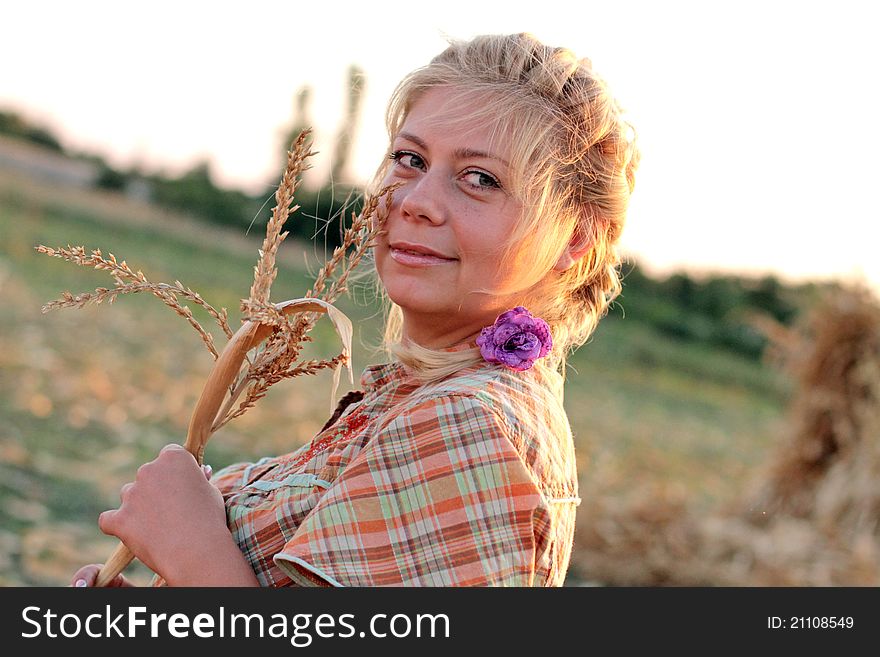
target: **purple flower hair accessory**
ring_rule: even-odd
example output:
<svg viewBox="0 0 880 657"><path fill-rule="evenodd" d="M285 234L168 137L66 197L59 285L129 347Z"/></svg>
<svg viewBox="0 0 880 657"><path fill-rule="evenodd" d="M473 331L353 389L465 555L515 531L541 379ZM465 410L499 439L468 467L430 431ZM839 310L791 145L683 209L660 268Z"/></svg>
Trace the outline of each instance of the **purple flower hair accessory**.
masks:
<svg viewBox="0 0 880 657"><path fill-rule="evenodd" d="M476 342L484 359L489 362L500 364L517 371L523 371L532 367L536 359L545 357L552 349L552 338L548 324L541 318L532 316L525 307L518 306L499 315L493 325L482 329L481 333Z"/></svg>

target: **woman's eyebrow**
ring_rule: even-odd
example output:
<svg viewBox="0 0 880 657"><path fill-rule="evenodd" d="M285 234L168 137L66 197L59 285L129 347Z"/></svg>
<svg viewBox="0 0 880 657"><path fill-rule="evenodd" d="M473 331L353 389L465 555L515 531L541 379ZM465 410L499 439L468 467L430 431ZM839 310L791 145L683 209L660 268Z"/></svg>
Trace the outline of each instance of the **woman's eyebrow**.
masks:
<svg viewBox="0 0 880 657"><path fill-rule="evenodd" d="M491 153L484 151L467 148L462 149L456 149L453 154L455 157L463 159L476 158L493 159L501 163L507 168L510 164L504 159Z"/></svg>
<svg viewBox="0 0 880 657"><path fill-rule="evenodd" d="M398 138L406 140L414 143L424 150L429 150L427 143L423 140L415 135L408 133L402 132L398 134Z"/></svg>
<svg viewBox="0 0 880 657"><path fill-rule="evenodd" d="M505 159L486 151L468 148L458 148L453 153L454 156L461 159L476 158L493 159L498 161L504 165L509 167L509 163ZM417 145L425 151L429 150L428 144L424 140L417 136L410 133L402 132L398 134L399 138L409 141Z"/></svg>

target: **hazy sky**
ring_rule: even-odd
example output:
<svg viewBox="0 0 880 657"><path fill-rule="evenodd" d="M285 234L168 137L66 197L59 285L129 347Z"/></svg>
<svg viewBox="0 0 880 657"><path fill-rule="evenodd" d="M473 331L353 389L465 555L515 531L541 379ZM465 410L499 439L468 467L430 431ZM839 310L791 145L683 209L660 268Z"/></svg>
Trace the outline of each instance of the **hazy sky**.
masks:
<svg viewBox="0 0 880 657"><path fill-rule="evenodd" d="M771 271L786 277L823 276L864 277L880 289L880 259L875 255L880 214L875 196L880 108L876 90L880 49L869 1L807 2L682 2L592 1L381 3L277 1L195 2L18 1L5 3L0 38L0 109L18 110L52 128L69 148L104 154L114 163L179 171L199 159L210 159L220 182L252 189L278 179L282 133L293 114L294 93L303 85L312 85L317 164L327 167L340 121L348 66L356 62L367 74L367 88L354 165L357 173L365 177L385 151L383 107L397 80L444 48L446 36L463 39L479 33L529 31L551 45L564 45L591 59L626 107L638 131L644 157L623 242L624 251L661 270L685 265L699 269Z"/></svg>

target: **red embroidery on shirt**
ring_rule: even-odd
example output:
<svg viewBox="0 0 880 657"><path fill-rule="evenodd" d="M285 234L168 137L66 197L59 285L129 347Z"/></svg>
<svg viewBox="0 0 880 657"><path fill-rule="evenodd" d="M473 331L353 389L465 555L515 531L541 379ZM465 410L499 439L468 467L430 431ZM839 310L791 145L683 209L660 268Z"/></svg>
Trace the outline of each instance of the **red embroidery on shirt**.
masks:
<svg viewBox="0 0 880 657"><path fill-rule="evenodd" d="M313 457L327 449L332 445L350 438L366 424L369 418L367 414L363 413L361 409L357 409L348 416L342 420L342 426L335 432L313 441L309 449L305 452L292 464L291 469L297 468L311 460Z"/></svg>

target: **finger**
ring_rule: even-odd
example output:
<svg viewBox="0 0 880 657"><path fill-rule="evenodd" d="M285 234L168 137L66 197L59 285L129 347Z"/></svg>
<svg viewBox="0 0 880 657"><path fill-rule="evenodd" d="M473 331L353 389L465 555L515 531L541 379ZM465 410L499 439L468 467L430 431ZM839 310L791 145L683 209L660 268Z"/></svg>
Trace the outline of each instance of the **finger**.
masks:
<svg viewBox="0 0 880 657"><path fill-rule="evenodd" d="M95 581L98 573L102 567L102 564L89 564L78 569L71 578L71 585L76 588L89 587L94 586Z"/></svg>
<svg viewBox="0 0 880 657"><path fill-rule="evenodd" d="M101 513L98 517L98 525L100 530L104 533L110 535L116 535L115 530L117 510L108 510Z"/></svg>
<svg viewBox="0 0 880 657"><path fill-rule="evenodd" d="M195 455L180 445L172 443L165 446L161 449L158 456L151 464L159 461L168 462L170 461L178 464L186 462L188 468L193 465L201 467Z"/></svg>
<svg viewBox="0 0 880 657"><path fill-rule="evenodd" d="M79 568L72 578L72 587L79 588L93 587L101 570L105 564L90 564ZM123 574L119 574L106 586L111 587L133 586L130 582L124 578Z"/></svg>
<svg viewBox="0 0 880 657"><path fill-rule="evenodd" d="M206 479L210 481L212 476L212 468L213 467L208 464L203 464L201 467L206 477Z"/></svg>
<svg viewBox="0 0 880 657"><path fill-rule="evenodd" d="M128 580L120 573L112 580L106 585L108 589L110 588L130 587L134 585Z"/></svg>
<svg viewBox="0 0 880 657"><path fill-rule="evenodd" d="M132 489L135 483L129 482L122 486L120 490L120 501L124 501L128 492Z"/></svg>
<svg viewBox="0 0 880 657"><path fill-rule="evenodd" d="M196 457L181 445L172 443L165 446L161 449L155 461L160 461L167 462L169 458L174 462L191 459L194 464L198 465Z"/></svg>

